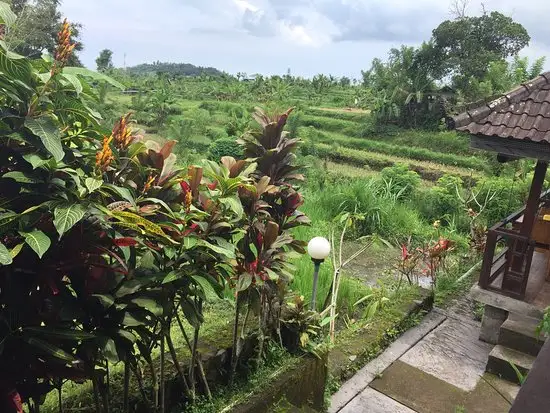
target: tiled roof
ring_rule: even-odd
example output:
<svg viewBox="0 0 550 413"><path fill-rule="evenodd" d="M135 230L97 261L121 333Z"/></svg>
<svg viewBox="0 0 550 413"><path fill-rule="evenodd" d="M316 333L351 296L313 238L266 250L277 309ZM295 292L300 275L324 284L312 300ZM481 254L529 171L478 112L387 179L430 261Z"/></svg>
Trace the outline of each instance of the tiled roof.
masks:
<svg viewBox="0 0 550 413"><path fill-rule="evenodd" d="M550 72L546 72L534 79L523 84L517 88L498 98L453 118L455 129L475 135L499 137L550 143Z"/></svg>

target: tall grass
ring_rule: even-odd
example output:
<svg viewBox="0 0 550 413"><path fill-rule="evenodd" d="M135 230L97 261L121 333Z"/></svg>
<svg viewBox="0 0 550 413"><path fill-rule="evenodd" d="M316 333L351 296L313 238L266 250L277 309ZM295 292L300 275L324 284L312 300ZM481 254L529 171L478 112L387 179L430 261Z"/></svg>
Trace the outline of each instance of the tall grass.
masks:
<svg viewBox="0 0 550 413"><path fill-rule="evenodd" d="M329 214L325 214L320 210L316 204L316 200L306 193L306 202L301 210L308 215L312 222L311 226L297 228L294 232L296 238L307 242L312 238L316 236L321 236L329 238L332 226L331 222L334 218ZM370 289L368 285L364 282L355 278L350 277L344 274L341 280L341 284L337 304L338 311L351 317L354 311L353 304L369 293ZM304 255L299 258L293 263L296 267L294 279L291 285L291 289L298 292L305 297L307 302L311 300L313 285L313 263L308 255ZM333 268L330 256L321 266L319 275L317 299L317 309L321 310L325 300L329 293L333 275Z"/></svg>
<svg viewBox="0 0 550 413"><path fill-rule="evenodd" d="M340 214L346 212L361 214L363 219L357 221L352 234L356 236L362 236L376 234L389 241L396 242L404 241L408 236L425 237L427 224L423 222L417 210L409 203L401 202L397 196L389 191L384 190L384 183L374 178L358 179L351 182L328 186L323 190L305 191L306 202L303 209L313 222L331 222Z"/></svg>
<svg viewBox="0 0 550 413"><path fill-rule="evenodd" d="M370 288L364 281L348 276L344 274L341 279L340 288L337 303L337 308L339 313L347 315L351 317L355 310L353 304L370 292ZM311 299L313 286L313 264L311 260L308 256L303 256L295 263L296 267L295 276L291 286L294 291L299 291L305 298L308 303ZM330 259L321 264L318 282L317 303L317 310L322 310L324 303L330 292L333 275L333 267Z"/></svg>

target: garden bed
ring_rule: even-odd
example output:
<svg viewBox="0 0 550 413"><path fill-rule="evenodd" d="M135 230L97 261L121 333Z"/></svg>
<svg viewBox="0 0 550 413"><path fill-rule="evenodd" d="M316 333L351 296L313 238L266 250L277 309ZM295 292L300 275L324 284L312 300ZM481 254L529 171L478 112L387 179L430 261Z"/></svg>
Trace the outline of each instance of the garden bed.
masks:
<svg viewBox="0 0 550 413"><path fill-rule="evenodd" d="M336 390L336 385L350 377L354 372L380 352L398 336L417 322L423 311L430 309L433 303L433 294L427 290L413 289L404 294L379 312L367 323L353 325L340 331L337 336L335 345L330 351L320 350L316 356L310 354L298 356L277 350L276 357L258 370L244 376L233 386L227 386L227 372L231 349L231 322L229 302L221 302L207 311L204 336L200 344L201 357L205 367L205 372L214 395L212 402L200 402L189 411L196 412L222 412L231 413L266 412L283 401L294 406L323 411L325 395ZM66 385L63 390L66 412L94 412L92 386ZM166 405L178 411L180 388L175 369L171 364L167 366ZM115 366L112 370L112 412L117 412L118 404L117 399L122 383L122 371ZM136 411L142 411L137 383L132 383L131 404ZM48 413L57 413L57 399L52 393L41 411ZM181 365L188 365L190 354L184 346L178 349ZM252 360L253 354L249 351L248 356L248 365ZM250 348L255 339L251 337L248 342ZM187 411L187 407L181 406L181 411ZM330 388L324 389L328 382Z"/></svg>

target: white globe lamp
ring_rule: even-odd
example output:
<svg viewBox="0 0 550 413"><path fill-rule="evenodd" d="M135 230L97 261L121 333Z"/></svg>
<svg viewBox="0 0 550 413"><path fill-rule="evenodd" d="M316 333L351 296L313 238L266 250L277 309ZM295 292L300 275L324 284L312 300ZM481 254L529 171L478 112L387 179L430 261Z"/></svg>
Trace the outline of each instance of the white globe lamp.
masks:
<svg viewBox="0 0 550 413"><path fill-rule="evenodd" d="M321 237L314 237L308 244L308 252L314 264L313 287L311 303L311 310L316 311L316 300L318 280L319 272L321 263L329 256L331 249L331 245L329 241L325 238Z"/></svg>

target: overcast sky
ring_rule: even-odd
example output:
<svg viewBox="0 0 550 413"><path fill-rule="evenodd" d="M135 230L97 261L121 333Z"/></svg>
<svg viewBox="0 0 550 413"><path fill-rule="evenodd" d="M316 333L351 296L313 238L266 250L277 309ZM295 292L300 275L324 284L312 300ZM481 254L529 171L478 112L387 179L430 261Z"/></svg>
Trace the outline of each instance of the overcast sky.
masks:
<svg viewBox="0 0 550 413"><path fill-rule="evenodd" d="M108 48L114 51L114 65L123 67L125 53L127 66L145 62L162 61L182 62L214 67L232 73L238 72L272 74L284 74L289 67L294 75L310 76L319 73L359 77L361 69L367 69L374 57L386 58L388 49L403 44L416 45L429 38L432 30L442 21L449 18L449 0L149 0L63 0L62 11L69 19L83 24L82 38L85 48L81 58L87 66L95 68L95 59L101 49ZM548 56L550 52L549 0L484 0L486 10L497 10L509 15L525 26L532 38L530 46L521 53L530 57ZM469 15L480 14L481 4L473 0L468 8Z"/></svg>

